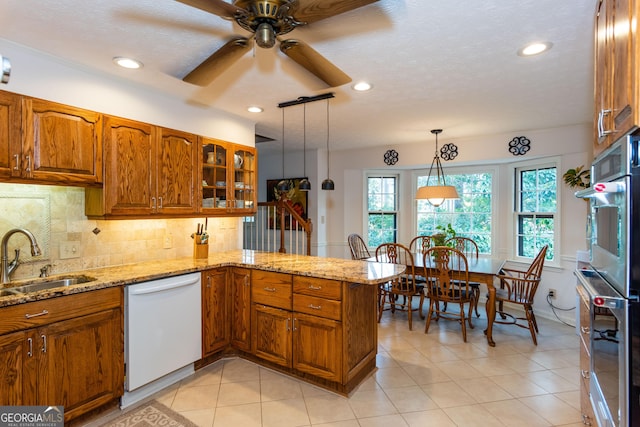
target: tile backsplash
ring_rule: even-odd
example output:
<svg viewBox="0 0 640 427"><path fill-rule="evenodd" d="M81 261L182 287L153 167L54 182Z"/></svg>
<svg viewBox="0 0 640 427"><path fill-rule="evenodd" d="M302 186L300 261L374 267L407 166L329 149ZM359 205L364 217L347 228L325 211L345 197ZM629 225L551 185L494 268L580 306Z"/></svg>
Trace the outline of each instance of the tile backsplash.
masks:
<svg viewBox="0 0 640 427"><path fill-rule="evenodd" d="M52 274L82 271L98 267L113 266L151 260L170 259L193 256L193 241L190 235L195 232L197 223L204 223L204 218L136 220L89 220L84 214L84 188L0 183L0 230L1 236L12 227L23 227L31 230L41 246L47 247L42 256L31 258L28 240L20 234L13 235L9 242L9 260L14 258L14 248L20 248L22 264L15 270L11 280L35 278L40 274L40 268L50 263ZM242 248L242 217L216 218L208 219L209 253Z"/></svg>

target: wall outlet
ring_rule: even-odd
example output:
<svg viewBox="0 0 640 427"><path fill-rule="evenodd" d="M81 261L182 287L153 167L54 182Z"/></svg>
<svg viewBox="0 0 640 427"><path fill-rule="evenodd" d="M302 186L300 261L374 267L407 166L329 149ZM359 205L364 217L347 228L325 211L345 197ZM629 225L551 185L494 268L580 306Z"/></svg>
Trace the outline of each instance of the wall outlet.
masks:
<svg viewBox="0 0 640 427"><path fill-rule="evenodd" d="M60 259L64 259L79 258L81 254L80 253L80 241L61 241L59 244Z"/></svg>
<svg viewBox="0 0 640 427"><path fill-rule="evenodd" d="M173 241L172 234L168 233L170 234L165 234L163 238L163 247L164 249L168 249L172 248L173 244Z"/></svg>
<svg viewBox="0 0 640 427"><path fill-rule="evenodd" d="M556 298L556 296L557 294L555 289L550 289L549 288L548 293L549 298Z"/></svg>

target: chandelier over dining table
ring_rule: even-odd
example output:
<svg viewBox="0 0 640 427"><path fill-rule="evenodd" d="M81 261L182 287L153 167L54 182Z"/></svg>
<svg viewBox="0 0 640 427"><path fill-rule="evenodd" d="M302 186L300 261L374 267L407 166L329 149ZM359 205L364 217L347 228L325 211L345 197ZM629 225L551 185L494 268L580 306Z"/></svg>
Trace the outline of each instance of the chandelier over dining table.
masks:
<svg viewBox="0 0 640 427"><path fill-rule="evenodd" d="M446 180L439 155L438 146L438 136L442 131L442 129L432 129L430 132L436 136L435 154L430 167L426 185L418 188L416 195L416 199L425 199L433 206L439 206L447 199L459 199L458 192L454 186L446 184ZM431 181L432 173L436 181L435 185L431 185ZM434 166L435 168L435 175L434 172Z"/></svg>

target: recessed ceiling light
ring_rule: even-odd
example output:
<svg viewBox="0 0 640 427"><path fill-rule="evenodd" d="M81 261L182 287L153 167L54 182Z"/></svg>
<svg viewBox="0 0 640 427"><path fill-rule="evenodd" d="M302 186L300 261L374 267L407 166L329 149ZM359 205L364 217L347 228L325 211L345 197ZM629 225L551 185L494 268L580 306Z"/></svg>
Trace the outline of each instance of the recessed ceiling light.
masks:
<svg viewBox="0 0 640 427"><path fill-rule="evenodd" d="M518 56L531 56L539 54L548 50L554 45L550 42L534 42L536 43L531 43L524 47L518 50Z"/></svg>
<svg viewBox="0 0 640 427"><path fill-rule="evenodd" d="M250 112L253 113L259 113L263 112L263 108L256 106L250 106L246 109Z"/></svg>
<svg viewBox="0 0 640 427"><path fill-rule="evenodd" d="M372 87L373 86L369 83L365 82L358 82L352 86L353 89L357 91L367 91L371 89Z"/></svg>
<svg viewBox="0 0 640 427"><path fill-rule="evenodd" d="M121 57L114 57L113 60L114 63L124 68L133 69L138 69L143 67L143 64L139 61L131 58Z"/></svg>

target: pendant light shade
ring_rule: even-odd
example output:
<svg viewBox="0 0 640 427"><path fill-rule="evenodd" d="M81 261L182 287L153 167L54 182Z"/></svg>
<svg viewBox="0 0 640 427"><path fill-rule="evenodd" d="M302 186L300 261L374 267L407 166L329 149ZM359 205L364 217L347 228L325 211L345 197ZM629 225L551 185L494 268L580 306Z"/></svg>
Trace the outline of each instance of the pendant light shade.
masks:
<svg viewBox="0 0 640 427"><path fill-rule="evenodd" d="M300 191L311 191L311 185L309 181L306 177L306 104L303 104L303 174L304 178L300 181L298 187Z"/></svg>
<svg viewBox="0 0 640 427"><path fill-rule="evenodd" d="M284 147L285 143L284 122L284 108L282 111L282 180L277 183L276 188L279 193L284 193L289 191L289 180L285 180L284 170L285 158Z"/></svg>
<svg viewBox="0 0 640 427"><path fill-rule="evenodd" d="M326 140L327 148L327 178L322 182L321 186L322 190L334 190L335 186L333 180L330 179L330 175L329 164L330 160L329 141L330 137L329 130L330 129L329 122L329 99L327 99L327 110L326 114L327 120L327 142Z"/></svg>
<svg viewBox="0 0 640 427"><path fill-rule="evenodd" d="M446 183L444 172L442 168L441 161L438 152L438 136L442 131L442 129L434 129L430 132L436 135L436 146L435 155L430 168L427 180L427 185L419 188L416 193L416 199L425 199L433 206L439 206L447 199L459 199L458 193L455 187L447 184ZM430 185L434 165L436 169L436 175L437 180L435 185Z"/></svg>

